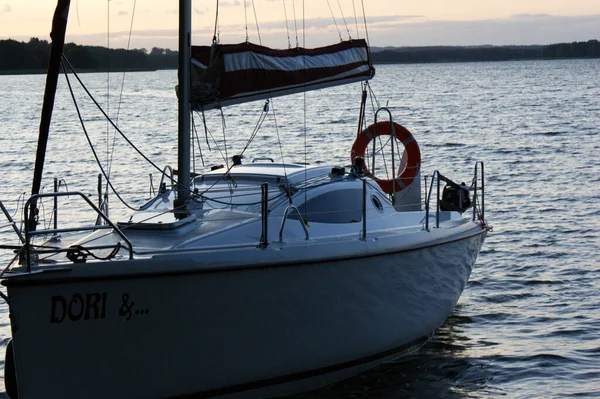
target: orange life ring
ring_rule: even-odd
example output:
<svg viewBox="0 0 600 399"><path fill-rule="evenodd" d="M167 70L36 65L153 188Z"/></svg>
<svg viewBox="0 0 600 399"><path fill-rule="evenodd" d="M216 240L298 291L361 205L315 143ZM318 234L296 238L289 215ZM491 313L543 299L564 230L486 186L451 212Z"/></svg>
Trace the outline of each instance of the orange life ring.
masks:
<svg viewBox="0 0 600 399"><path fill-rule="evenodd" d="M379 185L383 191L389 194L400 191L410 185L420 170L421 156L419 147L417 142L409 130L396 122L382 121L370 125L359 134L352 147L351 158L353 165L356 156L364 157L365 152L368 145L375 137L383 135L391 135L393 131L397 140L403 144L407 153L407 161L405 167L395 180L395 191L393 188L394 180L390 179L386 180L380 179L365 170L365 174L375 180Z"/></svg>

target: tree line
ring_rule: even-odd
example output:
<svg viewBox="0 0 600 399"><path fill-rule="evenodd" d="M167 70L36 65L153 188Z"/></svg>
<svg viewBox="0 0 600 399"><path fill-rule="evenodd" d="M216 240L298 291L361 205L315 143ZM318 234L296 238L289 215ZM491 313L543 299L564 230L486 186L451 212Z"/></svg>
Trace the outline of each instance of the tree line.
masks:
<svg viewBox="0 0 600 399"><path fill-rule="evenodd" d="M600 58L600 44L597 39L584 42L561 43L548 45L512 46L443 46L375 48L372 54L373 63L414 63L496 61L583 58ZM73 66L79 70L103 71L110 70L153 70L178 68L177 51L155 47L149 51L145 49L110 49L99 46L83 46L68 42L64 48L64 54ZM32 37L28 42L21 42L10 39L0 41L0 73L29 73L44 72L47 67L50 50L50 42Z"/></svg>
<svg viewBox="0 0 600 399"><path fill-rule="evenodd" d="M76 70L96 70L100 71L113 70L145 70L168 69L177 68L177 51L155 47L149 52L145 49L135 49L131 50L119 49L110 49L99 46L85 46L67 42L64 47L64 54ZM43 72L47 69L51 45L48 41L32 38L27 42L21 42L10 39L6 40L0 40L0 73L28 73Z"/></svg>
<svg viewBox="0 0 600 399"><path fill-rule="evenodd" d="M546 45L510 46L441 46L385 48L373 52L372 57L374 63L417 63L494 61L559 59L580 58L600 58L600 44L598 40L591 40L584 42L577 42Z"/></svg>

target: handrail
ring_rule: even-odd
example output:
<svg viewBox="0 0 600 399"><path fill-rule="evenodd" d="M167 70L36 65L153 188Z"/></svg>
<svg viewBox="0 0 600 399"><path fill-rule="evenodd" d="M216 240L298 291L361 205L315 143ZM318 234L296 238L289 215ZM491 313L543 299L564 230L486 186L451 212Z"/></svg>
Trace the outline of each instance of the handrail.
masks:
<svg viewBox="0 0 600 399"><path fill-rule="evenodd" d="M485 220L485 196L484 173L484 165L483 161L476 161L475 163L472 183L471 187L473 190L473 197L472 201L473 211L472 221L476 221L477 217L477 213L479 210L481 220ZM429 207L434 186L434 183L437 183L436 198L437 196L436 207L436 228L439 228L440 204L440 190L441 180L443 180L449 184L456 186L456 184L440 174L438 170L434 170L431 176L432 176L430 186L426 196L425 205L425 229L429 231L429 215L430 211ZM478 191L481 191L481 201L480 206L478 206ZM481 177L479 177L479 166L481 171ZM481 184L480 188L478 185L479 181Z"/></svg>
<svg viewBox="0 0 600 399"><path fill-rule="evenodd" d="M476 212L477 208L477 194L478 186L477 188L478 178L478 166L481 165L481 188L479 189L481 192L481 219L485 221L485 192L484 165L483 161L476 161L475 164L474 170L473 185L474 189L473 208L473 221L475 221L477 216Z"/></svg>
<svg viewBox="0 0 600 399"><path fill-rule="evenodd" d="M31 237L44 234L78 231L84 231L106 229L112 228L123 240L127 244L129 255L129 259L133 259L133 246L121 230L82 192L75 191L73 192L61 192L37 194L30 197L26 203L24 208L25 232L25 237L24 242L27 261L26 269L29 273L31 270ZM30 218L29 211L31 203L37 203L38 199L51 197L52 198L62 197L65 196L80 196L109 226L87 226L78 228L51 229L30 231L29 218Z"/></svg>
<svg viewBox="0 0 600 399"><path fill-rule="evenodd" d="M429 206L431 198L431 195L433 191L433 185L435 180L436 182L436 177L438 177L438 191L437 189L438 207L439 207L439 174L438 170L434 170L433 174L432 172L432 177L430 185L425 201L425 230L429 231ZM437 213L439 214L439 209L438 209Z"/></svg>
<svg viewBox="0 0 600 399"><path fill-rule="evenodd" d="M362 225L361 240L366 240L367 233L366 212L366 205L367 189L366 187L367 183L365 179L363 177L362 182Z"/></svg>
<svg viewBox="0 0 600 399"><path fill-rule="evenodd" d="M281 225L281 227L279 233L279 242L283 241L283 237L282 239L284 227L289 214L290 210L295 211L298 216L298 219L305 233L305 239L308 240L309 238L309 233L306 227L306 225L298 208L292 204L290 204L285 210Z"/></svg>
<svg viewBox="0 0 600 399"><path fill-rule="evenodd" d="M274 163L274 159L269 157L257 157L259 158L254 158L252 161L252 163L254 163L258 161L271 161L271 163Z"/></svg>
<svg viewBox="0 0 600 399"><path fill-rule="evenodd" d="M263 183L261 186L261 221L262 231L260 240L259 247L264 248L268 246L268 188L268 183Z"/></svg>

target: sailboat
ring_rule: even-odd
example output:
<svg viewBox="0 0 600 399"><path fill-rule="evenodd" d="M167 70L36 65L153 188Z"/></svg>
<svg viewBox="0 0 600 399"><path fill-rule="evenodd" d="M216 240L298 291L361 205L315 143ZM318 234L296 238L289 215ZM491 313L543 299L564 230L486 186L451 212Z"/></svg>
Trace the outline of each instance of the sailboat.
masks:
<svg viewBox="0 0 600 399"><path fill-rule="evenodd" d="M218 108L232 104L371 79L374 75L366 41L354 40L316 49L275 50L249 43L192 48L190 41L190 0L180 0L179 81L179 158L176 173L168 167L157 195L123 221L112 221L103 209L82 192L39 193L43 161L69 5L69 0L59 0L53 25L53 41L31 199L26 203L21 230L2 204L2 210L22 243L12 248L16 256L0 276L8 294L1 294L9 305L12 337L6 351L5 384L10 398L182 398L267 397L306 390L332 383L409 353L424 345L452 312L466 284L489 228L485 220L483 162L476 162L471 186L458 185L435 170L423 198L399 195L420 184L420 150L414 137L383 108L375 114L375 122L360 131L352 147L350 165L314 165L278 163L267 159L245 164L239 157L230 166L195 175L190 172L190 111ZM36 224L37 206L41 200L59 200L66 195L80 200L98 222L79 228L44 228ZM368 156L371 141L384 135L403 142L407 158L399 173L388 180L377 178ZM39 237L51 237L41 245L33 242Z"/></svg>

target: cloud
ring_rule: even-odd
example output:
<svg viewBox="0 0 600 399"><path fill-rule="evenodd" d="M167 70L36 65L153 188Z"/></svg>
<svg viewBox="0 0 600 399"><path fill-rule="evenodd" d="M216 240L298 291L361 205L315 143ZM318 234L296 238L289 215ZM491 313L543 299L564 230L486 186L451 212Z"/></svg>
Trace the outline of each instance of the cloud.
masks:
<svg viewBox="0 0 600 399"><path fill-rule="evenodd" d="M546 44L577 41L585 41L600 37L600 15L578 16L561 16L542 14L519 14L507 18L467 21L428 21L421 15L372 16L367 19L371 45L380 47L389 46L477 45L511 45ZM335 43L340 39L331 18L315 18L305 20L307 48ZM132 42L134 46L148 48L157 47L177 49L177 30L173 29L133 31ZM288 42L285 20L260 23L261 40L264 44L272 47L287 48ZM242 24L220 25L220 38L223 43L236 43L245 41L245 28ZM71 35L66 39L79 44L104 45L106 40L105 33L84 35ZM193 31L193 44L198 45L211 43L214 27L207 26ZM111 32L111 47L126 47L129 31ZM251 42L259 43L255 25L249 23L248 28ZM348 26L353 38L357 38L353 23ZM342 37L347 38L346 29L338 24ZM360 37L365 37L363 24L359 24ZM292 43L296 33L292 28L289 32ZM298 30L299 42L302 43L302 31Z"/></svg>
<svg viewBox="0 0 600 399"><path fill-rule="evenodd" d="M219 7L239 7L241 4L242 3L238 0L235 0L231 1L223 1L219 2Z"/></svg>
<svg viewBox="0 0 600 399"><path fill-rule="evenodd" d="M552 18L552 15L548 14L536 13L538 14L516 14L512 15L509 19L518 20L536 20L548 18Z"/></svg>
<svg viewBox="0 0 600 399"><path fill-rule="evenodd" d="M585 41L599 37L600 27L600 15L576 16L560 16L544 14L519 14L507 18L467 21L423 21L404 23L396 25L386 24L374 25L369 27L369 34L373 45L380 46L417 46L440 45L481 45L485 44L500 45L510 45L547 44L577 41Z"/></svg>
<svg viewBox="0 0 600 399"><path fill-rule="evenodd" d="M3 13L11 13L12 11L12 9L9 4L4 4L0 12Z"/></svg>

